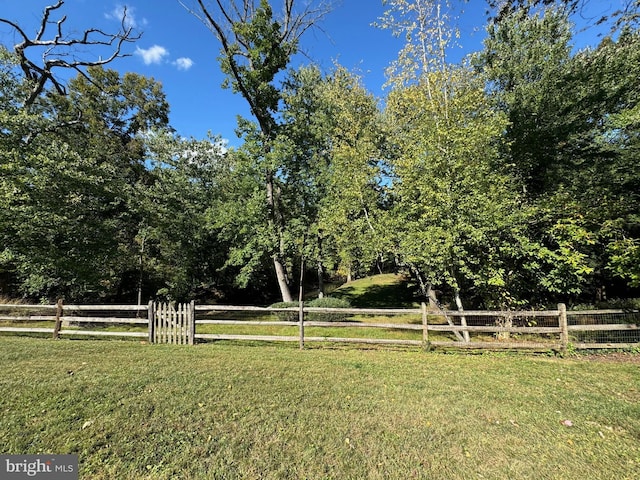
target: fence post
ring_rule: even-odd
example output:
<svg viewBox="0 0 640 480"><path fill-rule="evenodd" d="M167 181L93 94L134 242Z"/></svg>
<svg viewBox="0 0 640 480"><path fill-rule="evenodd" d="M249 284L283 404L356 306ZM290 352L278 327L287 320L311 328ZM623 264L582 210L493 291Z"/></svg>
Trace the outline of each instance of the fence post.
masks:
<svg viewBox="0 0 640 480"><path fill-rule="evenodd" d="M304 303L302 299L300 299L299 304L299 347L301 350L304 349Z"/></svg>
<svg viewBox="0 0 640 480"><path fill-rule="evenodd" d="M59 332L61 328L61 324L62 320L61 319L63 315L63 301L62 299L58 299L56 305L56 311L55 324L53 334L53 339L58 339L59 337Z"/></svg>
<svg viewBox="0 0 640 480"><path fill-rule="evenodd" d="M559 326L561 330L561 341L562 351L565 352L567 351L569 339L568 330L568 325L566 307L565 303L558 303L558 310L559 314L558 318L559 322Z"/></svg>
<svg viewBox="0 0 640 480"><path fill-rule="evenodd" d="M148 304L148 311L147 315L148 321L148 342L151 344L155 343L155 302L151 299Z"/></svg>
<svg viewBox="0 0 640 480"><path fill-rule="evenodd" d="M423 345L425 349L429 349L428 329L428 325L427 306L425 302L422 302L421 305L422 316L423 336Z"/></svg>
<svg viewBox="0 0 640 480"><path fill-rule="evenodd" d="M188 345L194 345L195 341L196 328L195 309L195 302L193 299L190 303L189 313L188 328L189 333L188 334Z"/></svg>

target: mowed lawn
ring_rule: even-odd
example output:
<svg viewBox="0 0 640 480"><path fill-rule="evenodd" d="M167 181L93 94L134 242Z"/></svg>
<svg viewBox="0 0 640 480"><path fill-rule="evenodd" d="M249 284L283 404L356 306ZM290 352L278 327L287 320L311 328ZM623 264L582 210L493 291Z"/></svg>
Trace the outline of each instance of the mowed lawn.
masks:
<svg viewBox="0 0 640 480"><path fill-rule="evenodd" d="M631 355L621 356L621 361L500 354L485 355L430 353L415 350L323 348L318 346L302 351L291 345L277 346L214 343L192 346L148 345L129 341L57 340L0 336L0 454L78 453L82 479L318 479L329 478L342 479L635 479L640 478L640 363Z"/></svg>

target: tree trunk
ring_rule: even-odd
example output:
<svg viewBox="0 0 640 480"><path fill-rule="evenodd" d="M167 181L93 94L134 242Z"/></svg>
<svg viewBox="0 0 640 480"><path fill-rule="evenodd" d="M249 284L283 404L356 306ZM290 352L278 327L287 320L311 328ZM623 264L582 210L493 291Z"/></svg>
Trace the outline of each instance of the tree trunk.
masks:
<svg viewBox="0 0 640 480"><path fill-rule="evenodd" d="M435 296L435 292L433 291L431 282L428 283L424 280L420 271L414 264L410 264L410 268L414 273L419 283L422 295L429 300L430 306L441 312L448 324L453 327L455 324L447 314L444 308L441 307ZM464 338L459 331L453 331L455 337L460 341L465 341Z"/></svg>
<svg viewBox="0 0 640 480"><path fill-rule="evenodd" d="M427 287L427 296L429 303L429 305L430 309L434 310L438 308L438 303L436 291L433 288L433 286L430 282Z"/></svg>
<svg viewBox="0 0 640 480"><path fill-rule="evenodd" d="M496 322L498 326L503 327L507 327L509 328L513 326L513 318L509 312L505 317L499 318ZM510 332L498 332L495 337L499 340L505 341L510 339Z"/></svg>
<svg viewBox="0 0 640 480"><path fill-rule="evenodd" d="M142 305L142 292L144 276L144 255L145 247L146 235L142 237L141 246L139 254L139 275L137 289L137 305L140 306Z"/></svg>
<svg viewBox="0 0 640 480"><path fill-rule="evenodd" d="M421 294L425 298L429 298L429 289L431 288L431 284L427 285L427 284L423 278L421 273L417 267L413 264L410 264L410 269L414 274L418 282ZM431 301L430 304L431 306Z"/></svg>
<svg viewBox="0 0 640 480"><path fill-rule="evenodd" d="M459 312L463 312L464 310L460 295L460 291L458 287L454 289L454 294L456 306ZM463 332L463 337L465 342L470 342L469 332L465 330ZM462 326L466 327L467 325L466 316L461 316L460 318Z"/></svg>
<svg viewBox="0 0 640 480"><path fill-rule="evenodd" d="M293 298L288 284L286 270L283 264L280 259L276 256L274 256L273 259L278 285L279 286L283 302L293 302Z"/></svg>
<svg viewBox="0 0 640 480"><path fill-rule="evenodd" d="M267 171L265 184L266 192L266 198L269 211L269 225L271 229L275 229L278 239L278 249L280 254L273 254L273 259L277 281L283 302L293 302L293 298L290 289L286 269L281 259L281 255L283 248L283 238L281 226L283 222L278 206L278 200L276 197L278 190L275 185L273 173Z"/></svg>
<svg viewBox="0 0 640 480"><path fill-rule="evenodd" d="M318 298L324 298L324 267L321 261L319 261L318 264Z"/></svg>
<svg viewBox="0 0 640 480"><path fill-rule="evenodd" d="M323 240L322 231L320 229L317 237L319 254L318 255L317 269L318 281L318 298L324 298L324 267L322 259L323 257Z"/></svg>

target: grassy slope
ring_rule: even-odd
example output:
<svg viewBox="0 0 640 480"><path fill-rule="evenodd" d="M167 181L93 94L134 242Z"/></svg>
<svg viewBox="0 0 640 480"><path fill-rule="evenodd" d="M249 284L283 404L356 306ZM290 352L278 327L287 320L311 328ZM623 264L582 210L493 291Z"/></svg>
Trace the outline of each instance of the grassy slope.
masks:
<svg viewBox="0 0 640 480"><path fill-rule="evenodd" d="M352 306L362 308L410 308L419 306L419 302L416 302L415 291L414 286L401 275L389 274L381 274L360 279L344 284L330 294L333 297L344 298L350 302Z"/></svg>
<svg viewBox="0 0 640 480"><path fill-rule="evenodd" d="M412 351L312 349L298 352L294 347L209 344L185 347L114 341L79 341L0 337L0 413L0 442L2 453L78 453L81 464L81 478L102 479L320 478L537 479L633 479L640 471L640 371L637 364L503 355L443 355ZM561 425L563 420L572 420L573 427Z"/></svg>

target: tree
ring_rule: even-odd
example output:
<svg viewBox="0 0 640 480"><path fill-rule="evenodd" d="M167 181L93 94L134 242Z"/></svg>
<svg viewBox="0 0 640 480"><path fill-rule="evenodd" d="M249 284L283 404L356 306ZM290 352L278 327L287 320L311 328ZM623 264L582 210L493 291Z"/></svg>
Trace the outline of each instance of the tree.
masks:
<svg viewBox="0 0 640 480"><path fill-rule="evenodd" d="M257 130L249 127L245 121L241 121L240 129L252 145L247 151L252 161L259 167L267 210L265 220L270 231L268 243L261 242L261 248L265 247L271 256L283 301L292 301L286 268L285 229L281 191L278 187L280 164L280 157L273 152L275 139L278 134L280 92L276 84L278 74L286 68L293 55L297 53L301 36L318 22L328 10L321 4L316 10L309 7L299 12L294 8L298 3L294 0L284 0L281 18L275 19L271 4L266 0L218 1L209 7L202 0L198 0L197 9L188 9L195 15L211 30L221 47L219 60L222 71L227 77L224 86L241 95L247 102L258 126Z"/></svg>
<svg viewBox="0 0 640 480"><path fill-rule="evenodd" d="M135 267L134 241L141 219L138 197L150 178L144 165L145 151L140 133L153 126L166 126L168 106L157 82L129 73L122 78L115 72L93 67L69 83L67 97L54 93L39 99L27 112L14 97L13 107L4 111L7 121L3 133L0 163L4 172L2 187L2 226L5 267L12 270L24 295L49 297L61 295L77 299L102 297L119 293L124 272Z"/></svg>
<svg viewBox="0 0 640 480"><path fill-rule="evenodd" d="M429 81L395 90L388 96L386 113L389 123L395 127L392 132L398 155L392 160L394 205L392 216L395 220L396 246L400 258L414 273L423 287L423 295L428 296L432 288L451 289L456 305L462 310L462 292L466 289L468 296L486 305L505 307L515 300L510 296L513 273L509 267L508 260L520 228L522 204L510 176L500 165L500 148L507 117L493 109L484 89L484 81L469 68L452 66L445 75L440 72L428 73Z"/></svg>
<svg viewBox="0 0 640 480"><path fill-rule="evenodd" d="M393 213L397 254L417 278L426 297L431 297L434 288L449 289L458 308L462 310L462 292L465 287L470 294L487 303L504 305L509 303L509 271L503 263L503 250L517 230L516 215L520 208L520 200L501 161L502 134L507 125L506 116L493 108L485 92L484 78L465 65L452 65L447 62L447 50L455 34L447 14L449 7L447 2L426 0L397 0L388 3L392 7L386 14L383 25L406 38L407 42L390 72L390 81L394 86L386 102L386 114L396 155L391 158Z"/></svg>
<svg viewBox="0 0 640 480"><path fill-rule="evenodd" d="M215 209L225 177L233 173L228 171L224 143L220 138L211 136L205 140L183 139L167 130L150 132L146 137L147 161L153 181L140 195L139 201L142 205L141 223L135 239L139 252L139 296L145 286L152 295L175 300L186 300L216 290L223 293L227 279L220 272L226 259L227 245L221 243L219 231L212 227L210 219L219 215Z"/></svg>
<svg viewBox="0 0 640 480"><path fill-rule="evenodd" d="M531 238L543 246L537 266L546 265L539 284L552 293L602 299L605 291L616 287L612 274L632 282L636 271L632 265L638 236L637 211L638 178L635 174L637 159L637 78L629 73L638 68L638 34L629 28L623 29L616 40L606 37L596 49L585 49L571 56L572 31L566 11L548 8L534 14L516 10L504 15L499 22L491 24L484 54L486 72L491 80L498 106L508 114L511 122L508 130L509 152L527 188L526 193L537 209L531 225Z"/></svg>
<svg viewBox="0 0 640 480"><path fill-rule="evenodd" d="M374 264L381 268L382 259L390 250L385 226L387 207L387 187L385 183L384 142L383 122L377 99L366 90L357 76L338 66L335 70L319 87L319 107L313 117L314 124L320 124L327 139L327 148L330 161L324 178L325 192L320 201L319 232L325 247L321 253L328 260L333 255L339 271L345 274L349 280L353 275L368 273Z"/></svg>
<svg viewBox="0 0 640 480"><path fill-rule="evenodd" d="M264 202L263 164L254 162L263 152L262 134L257 126L250 122L243 122L245 142L241 148L231 153L230 158L233 165L233 178L225 183L235 185L225 189L224 195L226 207L217 209L223 213L217 221L228 239L233 239L229 265L241 267L239 280L241 285L247 285L252 275L262 268L265 256L276 246L281 253L287 271L291 272L297 263L302 270L302 258L318 258L318 215L319 203L325 192L324 182L326 169L330 160L327 153L329 140L321 118L325 118L319 99L319 87L323 81L318 69L310 67L290 72L282 88L281 116L277 134L271 142L271 147L268 157L279 168L272 181L273 189L278 200L278 220L281 227L275 232L269 219L270 213L269 205Z"/></svg>

